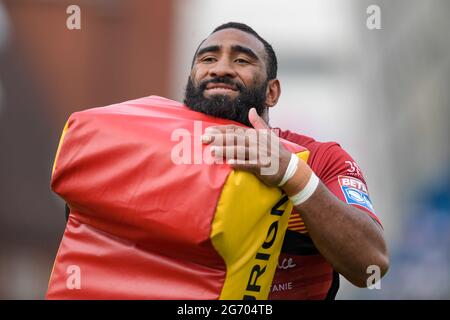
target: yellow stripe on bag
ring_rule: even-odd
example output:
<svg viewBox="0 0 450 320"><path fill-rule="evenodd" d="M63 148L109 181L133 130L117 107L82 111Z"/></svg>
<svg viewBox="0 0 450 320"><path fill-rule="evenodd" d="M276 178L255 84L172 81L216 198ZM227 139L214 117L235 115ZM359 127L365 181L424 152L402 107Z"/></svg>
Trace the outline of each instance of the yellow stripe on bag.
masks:
<svg viewBox="0 0 450 320"><path fill-rule="evenodd" d="M61 146L62 146L65 135L68 129L69 120L65 124L64 128L61 135L58 146L55 157L52 170L52 176L54 172L56 167L56 163L60 152Z"/></svg>
<svg viewBox="0 0 450 320"><path fill-rule="evenodd" d="M260 182L253 174L243 171L231 171L223 188L212 224L211 237L212 244L224 260L226 267L226 276L219 299L235 300L246 299L267 299L275 272L284 237L292 209L292 204L279 188L269 187ZM309 155L308 150L297 154L305 163ZM256 200L253 195L259 195Z"/></svg>

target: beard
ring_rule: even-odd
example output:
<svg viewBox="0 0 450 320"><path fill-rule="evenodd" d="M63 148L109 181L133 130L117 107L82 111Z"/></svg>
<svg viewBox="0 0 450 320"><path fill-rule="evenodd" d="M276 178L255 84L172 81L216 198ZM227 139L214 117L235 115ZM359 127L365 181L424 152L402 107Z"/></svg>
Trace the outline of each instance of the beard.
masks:
<svg viewBox="0 0 450 320"><path fill-rule="evenodd" d="M197 88L189 76L185 91L184 103L190 110L201 112L207 115L211 116L235 121L250 127L252 126L248 118L248 113L251 108L255 108L258 114L262 116L265 111L266 90L268 85L268 80L261 85L253 85L253 87L248 89L238 83L234 83L229 77L218 77L201 82ZM207 99L204 95L204 91L209 83L222 83L232 85L239 91L239 95L234 98L220 94L213 95Z"/></svg>

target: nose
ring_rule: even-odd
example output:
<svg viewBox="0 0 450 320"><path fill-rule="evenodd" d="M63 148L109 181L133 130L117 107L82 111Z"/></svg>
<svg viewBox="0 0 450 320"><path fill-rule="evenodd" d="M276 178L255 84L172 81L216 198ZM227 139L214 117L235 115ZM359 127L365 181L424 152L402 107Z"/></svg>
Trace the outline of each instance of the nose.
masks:
<svg viewBox="0 0 450 320"><path fill-rule="evenodd" d="M212 65L208 71L208 73L211 78L218 77L228 77L233 78L237 75L234 69L230 63L227 58L222 58Z"/></svg>

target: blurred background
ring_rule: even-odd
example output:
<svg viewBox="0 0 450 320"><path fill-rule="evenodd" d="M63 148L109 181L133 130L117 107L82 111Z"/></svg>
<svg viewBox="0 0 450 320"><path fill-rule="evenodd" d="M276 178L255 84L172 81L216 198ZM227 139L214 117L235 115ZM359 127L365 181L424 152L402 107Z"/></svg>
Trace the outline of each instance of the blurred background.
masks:
<svg viewBox="0 0 450 320"><path fill-rule="evenodd" d="M271 109L271 125L309 135L323 141L337 140L357 161L364 172L375 208L383 223L391 255L391 270L381 282L381 290L357 289L343 279L337 299L450 299L450 41L450 1L397 0L393 1L340 0L293 1L289 0L219 1L197 0L0 0L0 299L42 299L65 224L63 203L49 188L51 169L60 134L68 115L75 111L150 95L158 95L181 101L195 47L218 25L230 21L246 22L272 44L278 56L282 95L277 107ZM73 3L81 8L81 30L69 30L65 24L69 16L65 9ZM381 29L369 30L367 7L377 5L381 11Z"/></svg>

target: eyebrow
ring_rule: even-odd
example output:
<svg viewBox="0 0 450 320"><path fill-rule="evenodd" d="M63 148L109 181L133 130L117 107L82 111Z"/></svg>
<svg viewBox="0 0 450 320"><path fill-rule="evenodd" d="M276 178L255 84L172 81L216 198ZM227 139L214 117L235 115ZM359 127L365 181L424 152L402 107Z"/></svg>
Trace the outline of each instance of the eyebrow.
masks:
<svg viewBox="0 0 450 320"><path fill-rule="evenodd" d="M254 60L259 60L258 56L250 48L239 45L232 45L231 48L232 51L243 53L247 55L253 59ZM218 45L212 45L198 50L196 57L197 57L205 53L212 52L217 52L221 50L222 46Z"/></svg>
<svg viewBox="0 0 450 320"><path fill-rule="evenodd" d="M254 60L259 60L259 59L255 53L254 52L254 51L247 47L246 47L239 45L232 45L231 47L232 51L234 51L246 54Z"/></svg>
<svg viewBox="0 0 450 320"><path fill-rule="evenodd" d="M205 53L210 52L216 52L220 51L221 47L222 46L216 45L211 45L213 46L204 47L206 48L199 49L196 55L196 57L197 57Z"/></svg>

